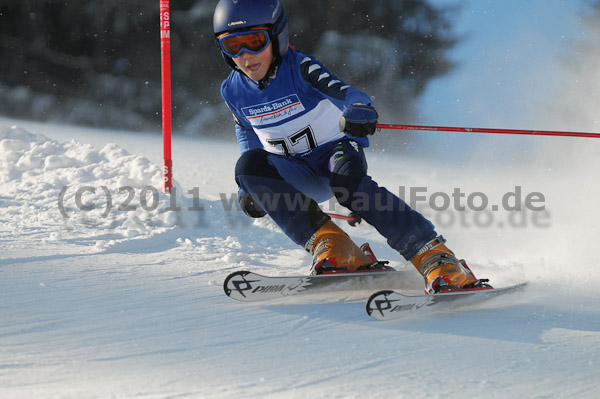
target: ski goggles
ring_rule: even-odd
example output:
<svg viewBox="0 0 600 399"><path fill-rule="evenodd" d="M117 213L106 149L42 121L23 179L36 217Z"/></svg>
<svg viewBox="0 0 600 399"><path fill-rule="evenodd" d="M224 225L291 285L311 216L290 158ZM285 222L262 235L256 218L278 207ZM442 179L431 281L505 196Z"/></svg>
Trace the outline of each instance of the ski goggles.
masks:
<svg viewBox="0 0 600 399"><path fill-rule="evenodd" d="M263 51L268 46L271 41L267 30L262 28L253 30L240 32L226 33L218 37L219 46L226 55L233 58L237 58L245 51L253 54L257 54Z"/></svg>

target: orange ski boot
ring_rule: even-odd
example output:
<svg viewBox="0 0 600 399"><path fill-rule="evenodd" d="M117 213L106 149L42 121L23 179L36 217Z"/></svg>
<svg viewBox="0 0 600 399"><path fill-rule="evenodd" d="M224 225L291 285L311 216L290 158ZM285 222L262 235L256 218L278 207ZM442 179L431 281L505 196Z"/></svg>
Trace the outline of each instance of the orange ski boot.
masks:
<svg viewBox="0 0 600 399"><path fill-rule="evenodd" d="M458 260L454 255L445 245L446 240L442 236L438 236L424 246L410 261L423 276L425 280L426 287L425 291L430 294L443 292L460 291L479 289L488 289L493 288L487 284L487 280L478 280L474 275L464 260Z"/></svg>
<svg viewBox="0 0 600 399"><path fill-rule="evenodd" d="M378 261L375 257L367 244L363 245L364 250L356 245L345 232L340 229L334 222L328 221L320 228L315 233L305 248L313 255L313 263L311 275L327 274L332 273L344 273L368 270L376 271L379 270L393 270L392 268L385 266L385 262Z"/></svg>

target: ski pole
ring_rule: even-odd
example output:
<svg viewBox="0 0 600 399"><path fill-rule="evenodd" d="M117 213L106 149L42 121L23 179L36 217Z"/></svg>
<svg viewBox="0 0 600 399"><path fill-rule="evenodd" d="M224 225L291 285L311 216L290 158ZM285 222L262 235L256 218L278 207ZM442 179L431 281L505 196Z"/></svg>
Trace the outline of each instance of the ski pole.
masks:
<svg viewBox="0 0 600 399"><path fill-rule="evenodd" d="M377 129L408 130L437 131L452 132L479 133L502 134L535 135L577 137L600 138L600 133L573 132L559 131L530 130L510 129L479 128L457 127L432 126L412 125L379 124L378 124L376 126Z"/></svg>
<svg viewBox="0 0 600 399"><path fill-rule="evenodd" d="M361 223L362 219L357 213L353 212L351 212L348 216L344 215L332 213L328 213L328 215L332 218L338 219L345 220L347 221L349 225L353 227Z"/></svg>

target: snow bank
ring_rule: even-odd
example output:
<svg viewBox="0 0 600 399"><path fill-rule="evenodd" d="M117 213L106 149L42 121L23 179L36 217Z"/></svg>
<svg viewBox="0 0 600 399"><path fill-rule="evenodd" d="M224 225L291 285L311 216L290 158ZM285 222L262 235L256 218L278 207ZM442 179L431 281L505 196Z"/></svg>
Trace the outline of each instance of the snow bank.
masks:
<svg viewBox="0 0 600 399"><path fill-rule="evenodd" d="M176 222L176 217L168 196L162 193L162 173L159 167L143 157L130 154L116 144L109 143L99 150L74 139L65 143L60 143L41 135L32 134L20 128L0 126L0 185L1 199L0 218L7 221L7 227L17 234L25 229L37 231L42 237L47 234L46 239L68 239L86 240L86 245L90 246L90 239L99 238L93 245L94 250L102 249L120 240L137 237L146 238L173 228Z"/></svg>

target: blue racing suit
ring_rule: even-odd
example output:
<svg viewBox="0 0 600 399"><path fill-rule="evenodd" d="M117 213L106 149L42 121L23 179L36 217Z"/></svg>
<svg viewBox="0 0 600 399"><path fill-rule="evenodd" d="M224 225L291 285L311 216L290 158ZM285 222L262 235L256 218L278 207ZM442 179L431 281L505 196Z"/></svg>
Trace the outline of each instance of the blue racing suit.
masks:
<svg viewBox="0 0 600 399"><path fill-rule="evenodd" d="M240 189L251 195L254 200L282 229L297 244L307 247L315 231L330 219L317 204L335 196L340 204L357 213L368 223L375 227L387 240L389 245L408 259L412 258L420 248L437 236L432 224L419 213L413 210L402 200L374 182L367 174L367 165L363 149L369 145L367 138L349 137L339 130L338 122L343 112L349 105L357 103L368 104L372 102L368 95L336 78L326 67L312 57L291 48L261 90L258 84L239 71L232 71L221 87L221 94L235 118L237 139L242 153L236 165L235 177Z"/></svg>

